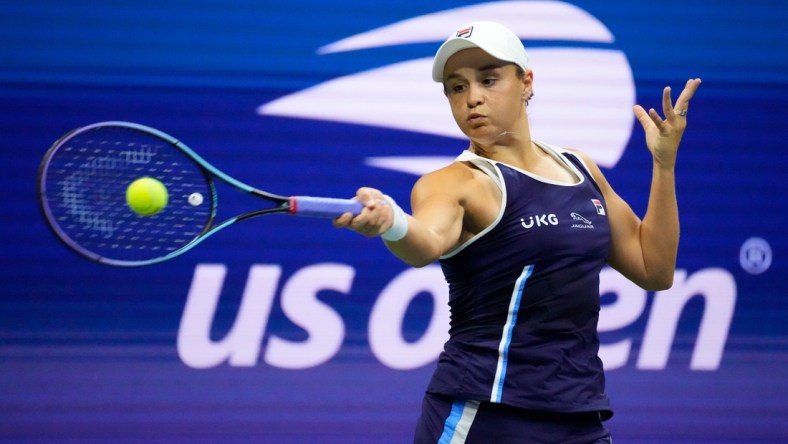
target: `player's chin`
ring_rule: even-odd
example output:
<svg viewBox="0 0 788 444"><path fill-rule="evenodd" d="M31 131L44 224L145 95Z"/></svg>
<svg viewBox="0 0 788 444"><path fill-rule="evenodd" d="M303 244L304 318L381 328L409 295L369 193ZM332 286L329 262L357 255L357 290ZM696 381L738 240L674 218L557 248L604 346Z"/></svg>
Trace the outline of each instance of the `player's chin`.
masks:
<svg viewBox="0 0 788 444"><path fill-rule="evenodd" d="M486 121L480 123L470 124L472 123L467 123L460 129L469 137L477 138L482 139L487 138L491 138L498 134L500 134L502 130L498 126L490 124L490 123Z"/></svg>
<svg viewBox="0 0 788 444"><path fill-rule="evenodd" d="M471 141L478 145L483 146L493 145L501 134L500 130L497 134L493 134L493 132L484 130L486 131L471 131L466 134Z"/></svg>

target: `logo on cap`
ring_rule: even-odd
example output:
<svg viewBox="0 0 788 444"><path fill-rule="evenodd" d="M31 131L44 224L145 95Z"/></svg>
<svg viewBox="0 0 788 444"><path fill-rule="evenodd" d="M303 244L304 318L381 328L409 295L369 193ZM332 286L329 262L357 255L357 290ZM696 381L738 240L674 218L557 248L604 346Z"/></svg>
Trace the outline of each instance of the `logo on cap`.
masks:
<svg viewBox="0 0 788 444"><path fill-rule="evenodd" d="M470 38L473 30L473 26L467 28L461 29L457 31L456 37L461 38Z"/></svg>

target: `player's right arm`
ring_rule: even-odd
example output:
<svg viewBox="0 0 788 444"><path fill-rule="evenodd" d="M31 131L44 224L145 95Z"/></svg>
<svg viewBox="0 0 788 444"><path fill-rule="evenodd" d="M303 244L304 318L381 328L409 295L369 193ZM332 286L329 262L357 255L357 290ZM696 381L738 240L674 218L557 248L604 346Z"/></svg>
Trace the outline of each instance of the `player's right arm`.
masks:
<svg viewBox="0 0 788 444"><path fill-rule="evenodd" d="M462 205L464 176L468 174L467 168L454 164L445 168L428 174L419 179L412 190L411 199L412 215L405 215L407 222L407 232L401 240L385 242L393 254L411 266L420 267L425 266L433 262L459 242L463 228L464 209ZM364 210L356 218L347 213L334 221L336 227L347 228L369 237L381 235L393 225L394 212L390 205L384 204L385 200L382 192L372 188L360 188L357 193L355 199L365 204Z"/></svg>
<svg viewBox="0 0 788 444"><path fill-rule="evenodd" d="M387 247L398 257L410 265L417 267L425 266L435 261L459 242L463 227L464 208L461 204L461 193L462 187L460 177L461 173L454 165L426 175L417 181L411 193L412 215L408 216L408 232L404 238L395 242L386 241Z"/></svg>

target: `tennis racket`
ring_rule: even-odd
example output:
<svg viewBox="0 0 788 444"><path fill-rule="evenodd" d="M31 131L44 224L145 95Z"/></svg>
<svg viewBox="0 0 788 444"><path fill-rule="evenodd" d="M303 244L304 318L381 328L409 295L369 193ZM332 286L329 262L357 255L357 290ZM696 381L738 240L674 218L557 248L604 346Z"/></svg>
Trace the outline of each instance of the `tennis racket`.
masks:
<svg viewBox="0 0 788 444"><path fill-rule="evenodd" d="M44 156L38 173L38 199L45 219L56 236L68 247L85 258L102 264L125 267L151 265L174 258L190 250L215 233L240 221L267 214L284 213L299 216L334 218L348 212L355 215L361 212L363 205L355 200L304 196L281 196L256 189L237 180L217 169L180 141L156 129L130 122L108 121L77 128L57 140ZM151 177L163 183L168 193L168 203L159 213L148 216L137 215L126 203L126 188L140 177ZM218 202L215 184L216 179L258 198L268 201L271 205L221 221L216 221Z"/></svg>

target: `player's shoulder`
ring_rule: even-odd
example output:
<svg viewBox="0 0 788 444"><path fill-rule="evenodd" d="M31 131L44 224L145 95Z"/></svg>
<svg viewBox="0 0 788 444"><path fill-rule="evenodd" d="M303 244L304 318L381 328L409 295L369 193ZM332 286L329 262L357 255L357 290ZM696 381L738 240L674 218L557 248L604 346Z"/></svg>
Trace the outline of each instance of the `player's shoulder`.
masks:
<svg viewBox="0 0 788 444"><path fill-rule="evenodd" d="M477 179L480 173L477 168L467 162L459 161L455 161L447 165L424 175L419 178L414 186L413 191L422 194L432 194L436 193L454 196L459 200L462 200L464 195Z"/></svg>
<svg viewBox="0 0 788 444"><path fill-rule="evenodd" d="M576 148L568 147L560 147L555 145L543 144L548 146L552 150L561 155L565 155L568 154L574 156L587 171L594 173L599 170L599 169L595 162L591 157L581 150Z"/></svg>
<svg viewBox="0 0 788 444"><path fill-rule="evenodd" d="M583 161L587 163L594 163L590 156L589 156L584 152L578 149L574 148L562 148L562 152L571 154Z"/></svg>
<svg viewBox="0 0 788 444"><path fill-rule="evenodd" d="M568 153L584 161L591 160L584 152L576 148L560 146L547 143L543 142L537 142L540 146L545 147L559 154L563 155Z"/></svg>
<svg viewBox="0 0 788 444"><path fill-rule="evenodd" d="M443 183L449 185L455 185L471 179L473 178L475 167L467 162L459 161L455 161L443 167L423 175L419 180L419 182L433 183Z"/></svg>
<svg viewBox="0 0 788 444"><path fill-rule="evenodd" d="M545 145L560 155L564 156L567 154L574 156L578 161L581 167L588 173L590 173L594 180L598 183L606 181L602 172L594 160L590 156L580 149L569 147L561 147L540 142L541 145Z"/></svg>
<svg viewBox="0 0 788 444"><path fill-rule="evenodd" d="M604 190L610 187L604 174L594 160L587 154L581 150L570 148L564 148L564 152L574 155L579 161L581 167L585 169L586 172L590 174L595 183Z"/></svg>

